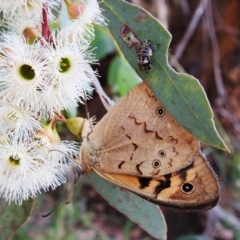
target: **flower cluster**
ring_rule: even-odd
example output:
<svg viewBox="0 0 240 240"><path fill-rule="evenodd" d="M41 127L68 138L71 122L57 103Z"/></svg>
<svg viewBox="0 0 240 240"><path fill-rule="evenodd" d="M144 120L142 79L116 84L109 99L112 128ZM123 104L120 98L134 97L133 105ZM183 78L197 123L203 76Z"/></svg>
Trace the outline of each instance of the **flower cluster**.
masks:
<svg viewBox="0 0 240 240"><path fill-rule="evenodd" d="M94 36L93 24L105 25L106 21L102 15L97 0L78 0L74 2L67 0L63 2L59 0L2 0L0 6L0 10L4 18L2 25L7 30L0 32L0 197L4 198L9 202L13 201L18 204L30 197L34 197L43 190L54 189L66 181L65 175L72 163L71 159L78 157L79 145L74 142L61 140L56 129L56 121L66 122L68 121L60 114L62 110L70 110L89 98L88 94L92 89L91 83L96 79L96 74L89 65L97 62L89 46ZM58 11L60 4L65 5L69 18L69 23L60 30L50 30L49 24L53 21L58 21L51 10Z"/></svg>

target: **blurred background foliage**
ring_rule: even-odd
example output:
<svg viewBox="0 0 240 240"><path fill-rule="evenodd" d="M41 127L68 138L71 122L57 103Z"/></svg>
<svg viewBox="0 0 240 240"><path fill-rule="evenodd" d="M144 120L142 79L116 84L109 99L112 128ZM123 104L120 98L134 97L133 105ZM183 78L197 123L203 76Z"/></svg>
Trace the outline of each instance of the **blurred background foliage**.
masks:
<svg viewBox="0 0 240 240"><path fill-rule="evenodd" d="M211 147L203 145L203 150L218 176L221 184L221 200L215 208L206 212L198 213L182 213L161 207L166 219L168 230L168 240L207 240L214 239L225 240L240 239L240 121L240 113L239 109L240 95L240 0L199 0L195 1L185 0L134 0L127 1L141 6L154 15L172 33L172 40L169 51L169 61L172 67L180 71L184 71L198 78L203 86L213 109L218 130L229 148L231 152L227 153ZM39 240L46 239L74 239L105 240L116 239L147 240L154 239L113 208L100 196L96 193L85 179L81 179L78 191L72 189L74 196L69 204L65 204L65 200L69 197L67 185L63 186L55 191L41 194L36 200L34 209L29 220L17 233L13 238L14 240L31 239ZM100 76L100 82L108 96L115 100L124 95L140 80L121 54L107 28L95 27L96 37L92 45L101 65L94 65ZM89 111L91 116L96 116L99 121L106 112L95 92L88 104ZM79 109L79 114L84 117L85 109ZM53 210L47 218L41 216ZM63 129L62 134L69 136ZM70 190L72 185L69 180ZM59 205L56 204L62 199Z"/></svg>

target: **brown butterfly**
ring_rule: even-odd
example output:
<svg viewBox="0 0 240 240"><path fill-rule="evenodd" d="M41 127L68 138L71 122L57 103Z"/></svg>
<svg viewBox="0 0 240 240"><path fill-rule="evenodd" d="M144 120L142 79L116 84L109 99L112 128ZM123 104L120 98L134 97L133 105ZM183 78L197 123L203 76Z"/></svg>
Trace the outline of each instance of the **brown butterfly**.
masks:
<svg viewBox="0 0 240 240"><path fill-rule="evenodd" d="M134 88L110 109L110 110L95 127L93 131L87 135L83 141L80 151L80 165L85 172L93 170L102 177L111 182L127 189L145 198L150 201L176 208L191 211L206 210L213 207L217 204L219 197L219 184L216 176L205 158L200 151L200 144L198 140L179 125L166 111L162 105L154 96L150 89L143 82Z"/></svg>

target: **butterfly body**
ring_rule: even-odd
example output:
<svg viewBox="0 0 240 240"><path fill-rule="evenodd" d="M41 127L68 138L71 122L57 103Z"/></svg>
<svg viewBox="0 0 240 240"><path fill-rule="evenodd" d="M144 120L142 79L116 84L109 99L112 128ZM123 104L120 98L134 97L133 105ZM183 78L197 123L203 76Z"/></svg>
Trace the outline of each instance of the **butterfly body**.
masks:
<svg viewBox="0 0 240 240"><path fill-rule="evenodd" d="M114 183L150 200L154 202L188 210L193 208L199 210L210 208L217 202L219 190L218 182L206 159L200 152L199 141L185 130L167 113L162 105L154 96L151 91L146 85L142 83L133 89L117 103L112 108L95 127L93 131L83 141L80 152L80 164L84 171L94 170L98 174L109 181Z"/></svg>

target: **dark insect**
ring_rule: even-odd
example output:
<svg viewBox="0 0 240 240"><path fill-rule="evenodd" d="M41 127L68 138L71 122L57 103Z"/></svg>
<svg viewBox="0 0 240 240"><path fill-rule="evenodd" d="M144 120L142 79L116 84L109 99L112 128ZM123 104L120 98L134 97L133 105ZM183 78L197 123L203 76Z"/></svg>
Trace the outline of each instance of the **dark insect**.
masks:
<svg viewBox="0 0 240 240"><path fill-rule="evenodd" d="M153 48L150 41L145 40L139 47L138 46L136 50L137 52L137 61L139 69L146 72L150 71L152 68L152 62Z"/></svg>

